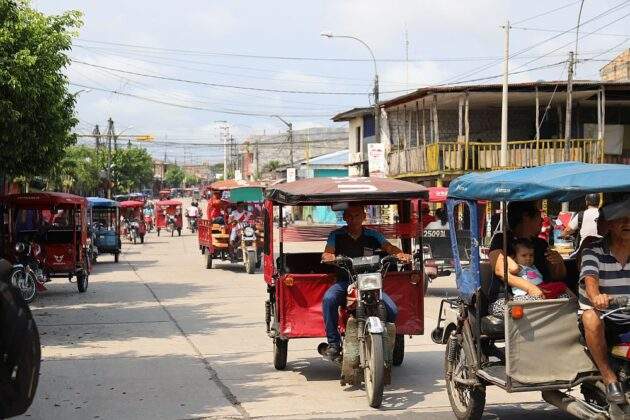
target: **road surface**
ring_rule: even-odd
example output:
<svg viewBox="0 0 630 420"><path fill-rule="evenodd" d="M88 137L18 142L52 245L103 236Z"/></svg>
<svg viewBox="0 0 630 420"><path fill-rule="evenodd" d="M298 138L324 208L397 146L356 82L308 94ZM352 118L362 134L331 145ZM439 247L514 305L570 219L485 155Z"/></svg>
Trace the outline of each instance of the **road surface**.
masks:
<svg viewBox="0 0 630 420"><path fill-rule="evenodd" d="M428 335L407 340L405 363L394 370L392 386L387 386L382 409L369 409L363 389L340 386L336 367L319 357L315 349L320 340L297 340L289 342L289 359L286 371L273 370L271 341L265 334L264 316L265 286L261 274L248 275L237 265L216 263L213 270L206 270L195 237L186 230L182 237L149 235L144 245L125 244L120 263L114 264L112 256L103 256L94 268L87 294L78 294L75 285L56 278L32 306L39 327L43 349L40 383L35 402L24 418L49 419L143 419L256 418L453 418L444 386L443 373L443 346L433 344ZM509 395L489 387L486 418L519 418L566 417L546 404L534 393ZM434 326L440 297L454 292L452 279L445 278L431 285L425 307L427 334Z"/></svg>

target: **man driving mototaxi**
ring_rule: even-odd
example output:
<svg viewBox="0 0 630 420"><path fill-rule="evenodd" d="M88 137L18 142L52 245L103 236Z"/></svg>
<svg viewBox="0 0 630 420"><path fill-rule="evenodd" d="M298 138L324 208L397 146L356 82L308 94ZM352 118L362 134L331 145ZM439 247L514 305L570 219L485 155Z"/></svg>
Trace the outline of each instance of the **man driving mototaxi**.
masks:
<svg viewBox="0 0 630 420"><path fill-rule="evenodd" d="M622 335L627 335L630 331L630 313L617 312L602 320L599 314L609 308L611 298L621 296L630 297L630 197L624 200L606 205L601 209L598 222L599 226L605 225L605 229L599 229L603 237L584 246L581 256L579 299L581 309L585 309L581 317L584 334L589 351L602 376L603 381L606 386L606 397L611 402L621 404L626 402L624 388L611 367L608 358L608 346L619 342ZM626 336L622 341L629 341Z"/></svg>
<svg viewBox="0 0 630 420"><path fill-rule="evenodd" d="M334 261L337 256L341 255L352 258L373 255L379 249L395 257L403 263L411 263L411 256L389 242L385 238L380 232L363 226L366 216L364 207L360 205L350 205L344 210L343 219L347 225L333 231L329 235L322 257L322 262ZM335 283L325 293L322 304L324 321L328 345L325 355L333 361L338 358L341 352L341 339L338 329L339 308L345 305L346 301L347 290L350 284L350 279L340 275ZM397 309L395 303L387 294L383 293L383 301L387 314L387 322L394 322L397 315Z"/></svg>

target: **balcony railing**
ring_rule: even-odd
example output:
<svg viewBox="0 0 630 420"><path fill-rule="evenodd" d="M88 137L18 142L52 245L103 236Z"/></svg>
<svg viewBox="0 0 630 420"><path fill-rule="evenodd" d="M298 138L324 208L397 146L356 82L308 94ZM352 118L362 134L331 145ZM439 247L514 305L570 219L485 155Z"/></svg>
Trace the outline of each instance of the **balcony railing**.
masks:
<svg viewBox="0 0 630 420"><path fill-rule="evenodd" d="M439 142L433 144L402 150L395 150L391 152L388 158L390 176L425 176L441 174L458 174L467 171L482 171L500 168L500 142L469 142L468 144L451 142ZM564 140L550 139L540 140L512 141L508 142L508 166L512 168L532 167L564 160ZM591 163L599 163L603 161L603 141L594 139L575 139L570 141L570 160Z"/></svg>

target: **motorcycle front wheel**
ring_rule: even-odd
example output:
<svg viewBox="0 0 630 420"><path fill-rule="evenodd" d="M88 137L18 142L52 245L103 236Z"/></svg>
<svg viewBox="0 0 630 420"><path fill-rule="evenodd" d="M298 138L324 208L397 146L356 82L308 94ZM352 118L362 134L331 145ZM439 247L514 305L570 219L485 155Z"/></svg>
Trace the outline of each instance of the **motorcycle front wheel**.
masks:
<svg viewBox="0 0 630 420"><path fill-rule="evenodd" d="M472 377L468 369L465 352L462 346L461 337L454 334L448 338L445 354L445 380L447 392L452 410L456 418L462 420L470 420L481 419L484 411L486 395L486 390L484 386L467 386L455 381L455 378L463 380L470 379Z"/></svg>
<svg viewBox="0 0 630 420"><path fill-rule="evenodd" d="M381 334L375 334L369 333L364 343L365 349L365 362L364 373L366 393L370 407L377 408L381 406L384 387L384 360L383 337Z"/></svg>
<svg viewBox="0 0 630 420"><path fill-rule="evenodd" d="M19 290L21 295L25 302L30 303L36 298L37 292L36 283L37 281L33 272L19 268L12 271L10 279L11 284Z"/></svg>
<svg viewBox="0 0 630 420"><path fill-rule="evenodd" d="M245 262L246 268L246 272L249 274L254 274L256 270L257 256L256 251L247 251L247 257Z"/></svg>

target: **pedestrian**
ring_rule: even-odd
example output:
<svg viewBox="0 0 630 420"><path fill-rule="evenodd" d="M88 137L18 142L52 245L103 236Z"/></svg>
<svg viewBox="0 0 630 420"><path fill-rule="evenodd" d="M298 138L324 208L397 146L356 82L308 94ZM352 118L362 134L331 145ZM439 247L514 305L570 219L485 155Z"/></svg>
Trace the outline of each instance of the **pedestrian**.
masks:
<svg viewBox="0 0 630 420"><path fill-rule="evenodd" d="M564 237L574 235L574 245L575 249L578 249L582 241L589 236L600 237L597 230L597 220L599 216L599 206L600 198L598 194L589 194L585 196L586 209L575 214L571 219L563 232Z"/></svg>

